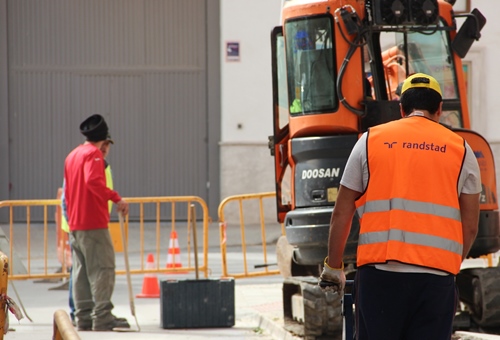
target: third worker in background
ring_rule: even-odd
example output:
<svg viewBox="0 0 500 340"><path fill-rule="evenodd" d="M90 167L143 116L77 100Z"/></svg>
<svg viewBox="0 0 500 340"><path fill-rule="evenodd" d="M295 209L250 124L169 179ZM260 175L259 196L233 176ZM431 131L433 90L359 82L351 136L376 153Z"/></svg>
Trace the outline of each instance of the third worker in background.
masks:
<svg viewBox="0 0 500 340"><path fill-rule="evenodd" d="M452 333L452 325L458 301L455 278L476 237L479 217L479 197L481 189L480 170L473 151L463 138L438 122L442 112L442 93L439 83L429 75L418 73L406 78L401 89L400 107L402 119L373 127L363 134L353 149L343 175L337 200L331 217L328 256L325 261L321 280L341 291L345 284L342 257L355 211L360 222L356 275L354 285L356 328L356 338L376 340L425 339L450 340Z"/></svg>
<svg viewBox="0 0 500 340"><path fill-rule="evenodd" d="M113 306L111 299L115 283L115 254L108 227L109 217L108 204L109 200L117 204L117 211L124 215L128 215L128 205L117 192L106 186L105 161L101 148L108 138L108 127L104 119L101 115L96 114L89 117L80 125L80 131L86 138L85 143L78 146L67 156L64 169L64 195L68 222L70 229L70 239L73 263L72 274L76 322L78 330L110 331L116 328L129 328L130 326L125 319L116 317L111 313Z"/></svg>
<svg viewBox="0 0 500 340"><path fill-rule="evenodd" d="M114 189L111 167L107 160L107 156L108 156L111 144L115 144L108 133L105 141L102 144L100 148L105 162L105 170L106 186L111 189ZM61 198L61 208L62 212L61 221L61 228L64 232L69 234L70 230L67 220L67 212L64 191L65 184L63 180L63 192ZM69 298L70 316L72 321L76 326L75 312L75 308L72 289L72 271L70 266L69 291ZM113 202L108 200L108 210L111 214ZM72 263L70 253L69 263Z"/></svg>

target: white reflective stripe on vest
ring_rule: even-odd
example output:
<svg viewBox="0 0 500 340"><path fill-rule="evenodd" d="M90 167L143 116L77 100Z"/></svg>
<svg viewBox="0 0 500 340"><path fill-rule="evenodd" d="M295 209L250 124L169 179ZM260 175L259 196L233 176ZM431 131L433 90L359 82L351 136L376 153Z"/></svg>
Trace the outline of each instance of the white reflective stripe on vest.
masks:
<svg viewBox="0 0 500 340"><path fill-rule="evenodd" d="M362 218L364 213L377 212L384 212L392 210L400 210L417 213L422 213L452 219L457 221L461 221L461 217L460 210L452 207L437 204L418 201L402 199L403 198L394 198L387 200L379 200L369 201L356 209L360 218Z"/></svg>
<svg viewBox="0 0 500 340"><path fill-rule="evenodd" d="M441 237L405 231L396 229L392 229L388 231L371 232L360 234L358 244L361 245L365 245L390 241L398 241L409 244L419 245L432 247L455 253L462 256L463 247L460 243Z"/></svg>

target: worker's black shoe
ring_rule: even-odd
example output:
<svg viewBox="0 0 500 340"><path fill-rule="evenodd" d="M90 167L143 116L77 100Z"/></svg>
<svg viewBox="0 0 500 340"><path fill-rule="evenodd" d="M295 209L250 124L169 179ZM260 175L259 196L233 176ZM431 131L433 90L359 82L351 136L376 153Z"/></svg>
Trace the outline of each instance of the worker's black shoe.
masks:
<svg viewBox="0 0 500 340"><path fill-rule="evenodd" d="M77 330L80 331L92 331L92 324L88 324L82 323L77 325Z"/></svg>
<svg viewBox="0 0 500 340"><path fill-rule="evenodd" d="M111 323L103 325L95 326L91 329L94 331L112 331L115 329L129 329L130 327L129 323L128 322L125 318L119 318L115 317L113 321Z"/></svg>
<svg viewBox="0 0 500 340"><path fill-rule="evenodd" d="M93 327L92 320L91 321L90 317L86 318L83 318L79 317L81 318L76 318L73 320L73 324L77 329L79 331L92 331L92 325Z"/></svg>
<svg viewBox="0 0 500 340"><path fill-rule="evenodd" d="M113 315L114 320L124 322L128 322L126 318L118 317L117 317Z"/></svg>

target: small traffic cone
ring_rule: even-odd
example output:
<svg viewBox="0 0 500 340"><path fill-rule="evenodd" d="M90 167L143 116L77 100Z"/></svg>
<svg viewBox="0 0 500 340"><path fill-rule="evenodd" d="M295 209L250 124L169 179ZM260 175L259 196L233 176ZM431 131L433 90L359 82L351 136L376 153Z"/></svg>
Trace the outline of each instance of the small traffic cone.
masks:
<svg viewBox="0 0 500 340"><path fill-rule="evenodd" d="M160 296L159 285L157 276L153 273L145 273L143 281L142 292L136 295L137 298L159 298ZM146 269L155 269L154 258L153 254L149 253L147 258Z"/></svg>
<svg viewBox="0 0 500 340"><path fill-rule="evenodd" d="M169 268L180 268L183 266L182 265L180 261L180 250L178 242L177 233L174 229L171 233L169 244L169 248L168 252L167 263L166 267ZM182 272L176 271L173 273L180 273Z"/></svg>

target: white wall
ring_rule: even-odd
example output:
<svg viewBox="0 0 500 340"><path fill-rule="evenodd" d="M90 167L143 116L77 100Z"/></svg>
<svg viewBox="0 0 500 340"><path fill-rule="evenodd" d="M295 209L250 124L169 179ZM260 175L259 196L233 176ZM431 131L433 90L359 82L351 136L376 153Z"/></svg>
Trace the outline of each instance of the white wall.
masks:
<svg viewBox="0 0 500 340"><path fill-rule="evenodd" d="M221 200L232 195L275 191L274 170L274 163L267 146L268 136L272 134L272 90L270 33L272 29L280 24L281 0L255 0L251 1L235 0L221 0L221 105L222 109L221 144ZM240 61L226 61L226 42L240 42ZM276 208L273 200L266 200L264 209L268 221L276 221ZM258 215L251 215L255 218L246 223L258 223ZM225 220L235 219L235 215L228 215Z"/></svg>
<svg viewBox="0 0 500 340"><path fill-rule="evenodd" d="M472 128L481 134L489 141L494 155L496 167L497 190L497 194L500 194L500 111L499 107L500 101L500 69L499 65L500 59L500 42L498 38L500 35L500 22L497 17L500 7L500 1L484 0L471 0L471 10L477 7L486 18L487 22L481 33L481 39L474 43L469 53L464 59L472 61L472 100L470 104L472 117Z"/></svg>
<svg viewBox="0 0 500 340"><path fill-rule="evenodd" d="M275 191L274 170L274 162L267 145L268 136L272 134L272 87L271 64L271 46L270 37L272 29L280 24L281 0L255 0L251 1L235 0L221 0L221 106L222 110L220 154L221 160L221 199L234 195ZM226 61L226 42L240 42L240 61ZM274 201L268 199L263 202L267 223L276 221L276 209ZM237 211L225 211L226 222L238 221ZM258 223L258 214L245 214L246 223Z"/></svg>
<svg viewBox="0 0 500 340"><path fill-rule="evenodd" d="M498 94L500 74L500 68L497 66L500 59L500 46L498 38L500 31L500 22L497 18L496 15L500 9L500 1L482 0L471 0L471 9L478 8L486 18L487 22L481 33L481 39L473 44L469 54L463 59L472 61L472 94L473 96L471 105L472 119L472 128L480 133L492 143L500 143L500 112L498 109L498 102L500 98Z"/></svg>
<svg viewBox="0 0 500 340"><path fill-rule="evenodd" d="M272 93L270 33L274 26L279 26L281 4L281 0L254 0L250 1L238 0L221 0L221 38L222 58L221 62L222 104L222 142L267 142L267 136L272 133ZM235 62L225 61L225 48L228 41L235 41L240 43L240 61Z"/></svg>

